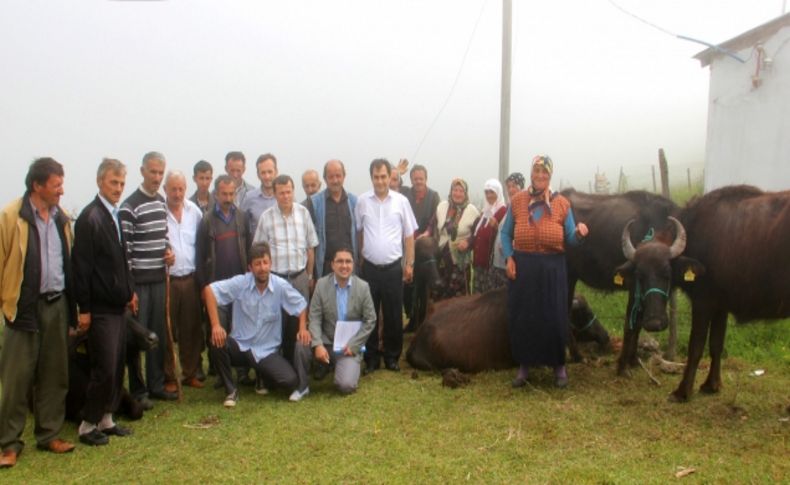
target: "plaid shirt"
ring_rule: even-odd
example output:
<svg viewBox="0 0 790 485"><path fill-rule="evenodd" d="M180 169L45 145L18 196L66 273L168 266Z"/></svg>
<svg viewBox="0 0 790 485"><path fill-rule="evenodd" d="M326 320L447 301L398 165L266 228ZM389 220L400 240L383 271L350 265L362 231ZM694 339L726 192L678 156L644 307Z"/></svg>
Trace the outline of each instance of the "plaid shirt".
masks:
<svg viewBox="0 0 790 485"><path fill-rule="evenodd" d="M272 272L283 274L305 270L307 262L307 250L314 248L318 245L318 238L308 210L298 203L294 203L291 214L286 216L282 212L277 204L262 213L252 242L266 241L270 246L272 258Z"/></svg>

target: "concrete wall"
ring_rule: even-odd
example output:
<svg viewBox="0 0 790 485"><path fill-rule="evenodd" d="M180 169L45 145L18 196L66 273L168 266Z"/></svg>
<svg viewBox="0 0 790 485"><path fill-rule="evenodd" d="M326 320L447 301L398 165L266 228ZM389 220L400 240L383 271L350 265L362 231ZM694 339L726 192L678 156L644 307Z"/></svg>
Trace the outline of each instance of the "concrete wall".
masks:
<svg viewBox="0 0 790 485"><path fill-rule="evenodd" d="M727 56L719 56L710 65L711 73L704 187L706 192L722 186L743 183L755 185L766 190L790 190L790 27L784 27L763 44L767 56L773 59L772 67L759 73L763 83L758 87L754 88L751 81L756 69L757 53L751 47L738 52L739 57L749 60L743 64Z"/></svg>

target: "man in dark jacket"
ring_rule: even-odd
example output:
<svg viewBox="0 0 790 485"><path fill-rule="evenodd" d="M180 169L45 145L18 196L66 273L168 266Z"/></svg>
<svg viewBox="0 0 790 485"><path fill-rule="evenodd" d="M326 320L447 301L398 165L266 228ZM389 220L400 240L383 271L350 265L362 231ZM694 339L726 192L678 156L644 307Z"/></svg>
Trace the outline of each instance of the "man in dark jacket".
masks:
<svg viewBox="0 0 790 485"><path fill-rule="evenodd" d="M236 189L233 179L227 175L221 175L215 179L215 203L212 209L205 213L199 227L196 242L196 269L195 274L197 286L202 294L205 287L211 283L245 273L247 266L247 257L252 238L246 214L235 205L234 200ZM219 307L219 322L226 331L230 331L231 313L231 305ZM241 383L251 384L253 381L247 375L247 370L239 369ZM214 367L209 353L209 367Z"/></svg>
<svg viewBox="0 0 790 485"><path fill-rule="evenodd" d="M104 445L109 442L108 435L127 436L132 431L113 423L112 411L118 408L123 380L126 329L124 311L128 303L135 313L137 303L133 296L133 282L128 263L123 234L121 230L118 205L125 184L126 168L119 160L104 159L98 168L97 179L99 194L82 212L76 221L73 254L76 299L79 306L79 319L78 330L88 333L87 343L92 370L86 392L85 406L82 413L83 420L79 427L80 441L91 446Z"/></svg>
<svg viewBox="0 0 790 485"><path fill-rule="evenodd" d="M68 388L67 355L67 326L75 323L75 308L71 297L72 283L70 252L72 235L68 217L58 206L63 190L64 171L61 164L50 158L41 158L31 164L26 179L26 191L23 197L11 203L0 212L0 302L6 323L2 353L0 357L0 383L2 390L0 401L0 468L13 467L25 444L21 439L27 415L29 394L34 390L32 403L35 417L35 437L39 448L56 453L71 452L75 445L58 438L64 420L66 392Z"/></svg>

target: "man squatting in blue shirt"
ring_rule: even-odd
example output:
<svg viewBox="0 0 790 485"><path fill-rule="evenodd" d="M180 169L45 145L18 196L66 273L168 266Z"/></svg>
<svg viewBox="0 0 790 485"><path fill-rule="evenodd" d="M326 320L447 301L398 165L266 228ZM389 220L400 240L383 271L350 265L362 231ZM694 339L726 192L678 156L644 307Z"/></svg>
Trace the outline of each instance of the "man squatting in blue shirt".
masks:
<svg viewBox="0 0 790 485"><path fill-rule="evenodd" d="M263 378L267 388L281 387L291 392L290 401L298 401L309 393L306 369L298 369L305 364L303 360L295 359L295 367L278 352L282 342L282 321L281 310L299 318L296 346L309 346L312 338L306 327L307 304L302 295L285 280L271 273L271 255L269 245L263 242L253 244L249 252L247 273L212 283L204 289L206 309L211 325L211 342L210 351L218 373L227 393L224 403L225 407L234 407L238 400L238 391L232 379L231 368L246 365L255 368L259 377ZM217 305L232 304L232 324L229 336L220 324Z"/></svg>

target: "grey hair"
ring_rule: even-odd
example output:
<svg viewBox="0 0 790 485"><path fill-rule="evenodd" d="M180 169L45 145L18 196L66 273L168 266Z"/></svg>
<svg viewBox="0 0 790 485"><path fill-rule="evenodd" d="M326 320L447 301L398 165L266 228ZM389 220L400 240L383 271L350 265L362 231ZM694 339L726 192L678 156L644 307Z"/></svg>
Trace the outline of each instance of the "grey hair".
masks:
<svg viewBox="0 0 790 485"><path fill-rule="evenodd" d="M161 161L162 163L166 163L166 158L162 153L153 151L146 153L143 157L142 162L142 166L147 167L148 163L155 160Z"/></svg>
<svg viewBox="0 0 790 485"><path fill-rule="evenodd" d="M108 172L126 175L126 166L120 161L116 159L104 158L100 164L97 171L97 182L102 180L107 173Z"/></svg>
<svg viewBox="0 0 790 485"><path fill-rule="evenodd" d="M171 170L173 171L168 171L165 177L164 181L164 185L167 186L169 182L172 178L180 179L184 181L186 184L186 177L184 173L182 171L178 170Z"/></svg>

